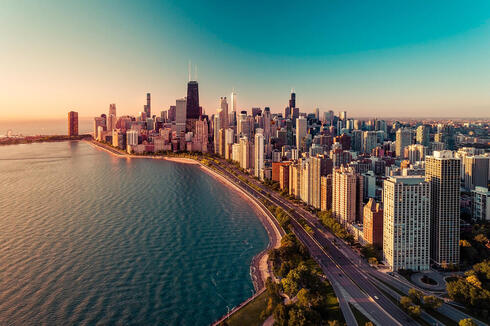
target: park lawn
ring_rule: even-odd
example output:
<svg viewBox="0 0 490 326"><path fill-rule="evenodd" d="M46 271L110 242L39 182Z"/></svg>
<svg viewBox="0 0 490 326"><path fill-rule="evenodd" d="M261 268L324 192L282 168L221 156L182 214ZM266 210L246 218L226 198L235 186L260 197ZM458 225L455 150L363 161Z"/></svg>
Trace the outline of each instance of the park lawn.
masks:
<svg viewBox="0 0 490 326"><path fill-rule="evenodd" d="M369 318L368 318L353 305L350 302L349 305L355 317L358 324L359 325L364 325L369 322L371 322Z"/></svg>
<svg viewBox="0 0 490 326"><path fill-rule="evenodd" d="M338 299L337 298L333 289L333 288L330 283L328 283L327 302L327 307L328 311L329 319L337 320L341 322L341 324L345 323L345 320L340 308Z"/></svg>
<svg viewBox="0 0 490 326"><path fill-rule="evenodd" d="M268 291L266 290L245 306L230 316L225 322L230 326L248 326L246 325L254 326L258 326L262 324L266 320L260 318L261 313L266 309L267 305L268 295Z"/></svg>

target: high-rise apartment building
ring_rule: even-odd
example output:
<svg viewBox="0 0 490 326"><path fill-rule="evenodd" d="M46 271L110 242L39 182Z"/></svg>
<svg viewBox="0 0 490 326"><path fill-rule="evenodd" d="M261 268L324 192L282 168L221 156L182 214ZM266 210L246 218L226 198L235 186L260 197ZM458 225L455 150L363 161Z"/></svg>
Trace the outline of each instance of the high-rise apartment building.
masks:
<svg viewBox="0 0 490 326"><path fill-rule="evenodd" d="M289 174L290 172L289 179L289 194L295 197L296 198L300 198L300 188L301 178L301 167L299 163L295 164L290 165Z"/></svg>
<svg viewBox="0 0 490 326"><path fill-rule="evenodd" d="M301 148L301 146L303 139L307 134L307 120L303 117L299 117L296 121L296 147L299 151Z"/></svg>
<svg viewBox="0 0 490 326"><path fill-rule="evenodd" d="M109 109L109 113L107 117L106 124L106 128L111 134L114 128L115 130L116 128L117 117L116 112L116 105L114 104L110 104Z"/></svg>
<svg viewBox="0 0 490 326"><path fill-rule="evenodd" d="M288 190L289 186L289 175L290 161L288 164L280 165L279 168L279 177L280 189L283 190Z"/></svg>
<svg viewBox="0 0 490 326"><path fill-rule="evenodd" d="M383 194L383 201L384 205L383 212L383 255L385 261L392 271L396 271L400 269L423 270L428 270L430 266L430 196L431 192L429 183L425 181L423 177L399 177L390 177L384 181Z"/></svg>
<svg viewBox="0 0 490 326"><path fill-rule="evenodd" d="M310 161L309 185L311 190L310 201L310 205L318 209L322 208L321 207L321 177L322 157L312 157L309 159Z"/></svg>
<svg viewBox="0 0 490 326"><path fill-rule="evenodd" d="M99 126L102 127L102 130L106 129L106 118L104 113L104 116L94 118L94 130L93 135L94 139L99 139L99 133L98 135L99 127Z"/></svg>
<svg viewBox="0 0 490 326"><path fill-rule="evenodd" d="M473 220L479 222L486 222L490 221L490 192L487 187L482 187L476 186L474 190L471 191L472 197L472 202L471 211Z"/></svg>
<svg viewBox="0 0 490 326"><path fill-rule="evenodd" d="M332 209L332 174L330 174L326 176L321 176L320 184L321 190L320 194L321 200L321 210L323 211Z"/></svg>
<svg viewBox="0 0 490 326"><path fill-rule="evenodd" d="M459 264L460 256L459 242L460 236L460 159L455 157L452 151L444 150L446 151L435 151L432 156L427 156L425 160L426 170L426 180L430 183L431 199L431 258L437 265Z"/></svg>
<svg viewBox="0 0 490 326"><path fill-rule="evenodd" d="M407 146L411 145L412 141L412 132L410 129L406 128L402 128L397 130L396 135L396 156L401 158L404 154L404 148Z"/></svg>
<svg viewBox="0 0 490 326"><path fill-rule="evenodd" d="M247 137L244 137L240 138L240 166L242 169L249 170L253 168L253 157L254 155L253 146Z"/></svg>
<svg viewBox="0 0 490 326"><path fill-rule="evenodd" d="M429 131L430 131L428 126L424 125L420 125L416 130L416 139L417 143L427 147L428 145L429 147L430 138Z"/></svg>
<svg viewBox="0 0 490 326"><path fill-rule="evenodd" d="M228 128L229 125L228 120L229 116L228 111L228 105L227 98L225 97L221 97L220 100L220 108L219 117L220 115L221 128Z"/></svg>
<svg viewBox="0 0 490 326"><path fill-rule="evenodd" d="M376 131L364 131L363 133L362 150L364 153L368 153L370 154L373 149L376 148L377 144L377 135Z"/></svg>
<svg viewBox="0 0 490 326"><path fill-rule="evenodd" d="M334 217L343 225L356 223L361 221L362 211L363 185L362 178L351 169L342 167L339 169L335 169L333 173L332 186L332 212Z"/></svg>
<svg viewBox="0 0 490 326"><path fill-rule="evenodd" d="M419 161L424 161L425 157L427 153L427 149L424 145L420 144L414 144L412 145L406 146L404 150L404 158L407 158L412 164Z"/></svg>
<svg viewBox="0 0 490 326"><path fill-rule="evenodd" d="M220 149L219 148L219 131L221 128L219 115L214 115L213 120L213 137L214 153L219 154Z"/></svg>
<svg viewBox="0 0 490 326"><path fill-rule="evenodd" d="M480 155L474 156L464 156L464 182L466 190L473 190L477 187L487 187L488 184L489 166L490 157Z"/></svg>
<svg viewBox="0 0 490 326"><path fill-rule="evenodd" d="M363 212L363 237L366 242L375 246L382 249L383 243L383 210L380 203L376 203L375 198L370 198L368 202L364 207Z"/></svg>
<svg viewBox="0 0 490 326"><path fill-rule="evenodd" d="M255 162L254 165L255 176L260 178L261 172L261 171L264 167L264 140L263 129L258 128L257 130L256 128L254 147L255 152L254 155Z"/></svg>
<svg viewBox="0 0 490 326"><path fill-rule="evenodd" d="M79 132L78 125L78 112L72 111L71 110L68 114L68 136L72 137L73 136L78 136Z"/></svg>
<svg viewBox="0 0 490 326"><path fill-rule="evenodd" d="M234 131L232 128L228 128L225 132L225 140L226 144L225 145L225 159L231 159L232 151L232 147L234 143Z"/></svg>
<svg viewBox="0 0 490 326"><path fill-rule="evenodd" d="M187 102L186 98L176 99L175 114L175 120L176 130L179 137L180 137L181 133L186 131L186 114Z"/></svg>
<svg viewBox="0 0 490 326"><path fill-rule="evenodd" d="M126 134L127 138L126 143L128 146L137 146L138 144L138 137L139 135L138 130L128 130ZM128 150L129 152L129 147Z"/></svg>

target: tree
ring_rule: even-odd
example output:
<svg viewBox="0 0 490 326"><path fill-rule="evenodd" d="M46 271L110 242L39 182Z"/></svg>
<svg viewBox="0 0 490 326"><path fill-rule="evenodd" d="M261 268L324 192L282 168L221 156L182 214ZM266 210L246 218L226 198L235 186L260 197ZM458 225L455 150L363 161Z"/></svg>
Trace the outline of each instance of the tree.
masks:
<svg viewBox="0 0 490 326"><path fill-rule="evenodd" d="M408 295L414 304L420 304L423 297L423 293L420 291L414 288L410 288L412 289L409 289Z"/></svg>
<svg viewBox="0 0 490 326"><path fill-rule="evenodd" d="M306 312L303 308L297 307L293 307L289 312L289 320L288 325L291 326L304 326L308 325L308 321L307 319Z"/></svg>
<svg viewBox="0 0 490 326"><path fill-rule="evenodd" d="M374 265L378 265L378 261L377 258L374 257L370 257L368 260L369 264Z"/></svg>
<svg viewBox="0 0 490 326"><path fill-rule="evenodd" d="M299 290L299 285L297 281L293 278L290 278L289 276L281 280L282 285L285 293L291 298L294 297Z"/></svg>
<svg viewBox="0 0 490 326"><path fill-rule="evenodd" d="M404 296L403 295L400 299L400 303L402 307L406 310L411 306L413 305L413 303L410 297Z"/></svg>
<svg viewBox="0 0 490 326"><path fill-rule="evenodd" d="M477 324L472 320L474 319L468 318L467 319L463 319L459 321L458 325L461 326L477 326Z"/></svg>
<svg viewBox="0 0 490 326"><path fill-rule="evenodd" d="M311 307L312 296L310 290L303 288L297 294L297 304L302 307L309 308Z"/></svg>
<svg viewBox="0 0 490 326"><path fill-rule="evenodd" d="M280 303L280 305L279 303L274 311L273 315L275 323L275 325L280 326L287 326L288 322L288 317L287 310L284 304Z"/></svg>
<svg viewBox="0 0 490 326"><path fill-rule="evenodd" d="M366 322L364 326L374 326L374 324L370 321L368 322Z"/></svg>
<svg viewBox="0 0 490 326"><path fill-rule="evenodd" d="M407 311L411 316L416 317L420 316L421 312L420 306L418 305L411 305L407 310Z"/></svg>
<svg viewBox="0 0 490 326"><path fill-rule="evenodd" d="M423 307L427 309L435 310L442 306L443 301L440 299L434 296L424 296L423 299Z"/></svg>

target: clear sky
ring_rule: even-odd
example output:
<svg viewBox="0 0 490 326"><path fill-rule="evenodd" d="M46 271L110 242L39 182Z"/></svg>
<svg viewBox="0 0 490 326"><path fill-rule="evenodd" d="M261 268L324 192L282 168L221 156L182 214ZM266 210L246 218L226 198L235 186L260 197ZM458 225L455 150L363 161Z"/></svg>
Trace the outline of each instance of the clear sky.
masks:
<svg viewBox="0 0 490 326"><path fill-rule="evenodd" d="M303 111L312 112L316 106L323 110L347 110L349 116L376 117L490 117L490 1L341 1L198 1L44 1L2 0L0 4L0 119L50 118L65 117L70 108L78 111L80 116L93 116L107 111L110 103L117 103L118 114L136 114L143 109L146 91L152 93L154 112L166 109L178 98L186 95L187 70L188 60L197 65L201 104L207 113L215 112L220 96L228 96L233 88L237 89L239 109L269 106L273 112L284 111L292 87L297 92L297 105Z"/></svg>

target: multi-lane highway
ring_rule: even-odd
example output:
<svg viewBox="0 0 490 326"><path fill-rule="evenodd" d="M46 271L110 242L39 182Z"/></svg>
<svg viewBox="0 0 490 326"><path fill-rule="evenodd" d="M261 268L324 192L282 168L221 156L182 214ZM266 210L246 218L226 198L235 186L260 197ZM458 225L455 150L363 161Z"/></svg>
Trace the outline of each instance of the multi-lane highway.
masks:
<svg viewBox="0 0 490 326"><path fill-rule="evenodd" d="M213 166L229 179L233 181L253 196L259 199L265 199L282 208L291 216L291 223L294 232L298 238L308 249L313 257L318 263L332 284L339 299L340 305L348 325L357 325L348 303L352 304L374 322L380 325L419 325L388 298L370 282L366 274L360 271L350 259L344 256L342 252L336 248L333 242L321 235L316 229L321 226L317 219L313 220L306 214L307 212L297 207L292 207L292 204L282 198L269 189L257 183L261 190L257 192L256 187L252 187L218 164ZM301 219L305 220L312 226L313 234L308 233L299 222Z"/></svg>
<svg viewBox="0 0 490 326"><path fill-rule="evenodd" d="M345 243L334 235L321 224L317 217L300 206L296 205L247 175L241 174L251 182L255 182L253 187L219 165L213 164L221 173L257 199L264 199L282 208L291 218L291 225L296 236L308 249L311 255L318 263L333 286L345 318L348 325L357 325L354 316L350 308L349 302L374 322L380 325L419 325L384 293L392 293L385 284L389 284L393 288L407 294L409 289L413 286L389 276L373 268ZM454 321L472 317L446 303L438 311ZM423 311L421 318L432 325L443 325L442 323ZM313 231L307 232L303 226L305 222ZM475 320L478 325L486 325L479 321ZM393 294L394 299L398 299L397 295Z"/></svg>

